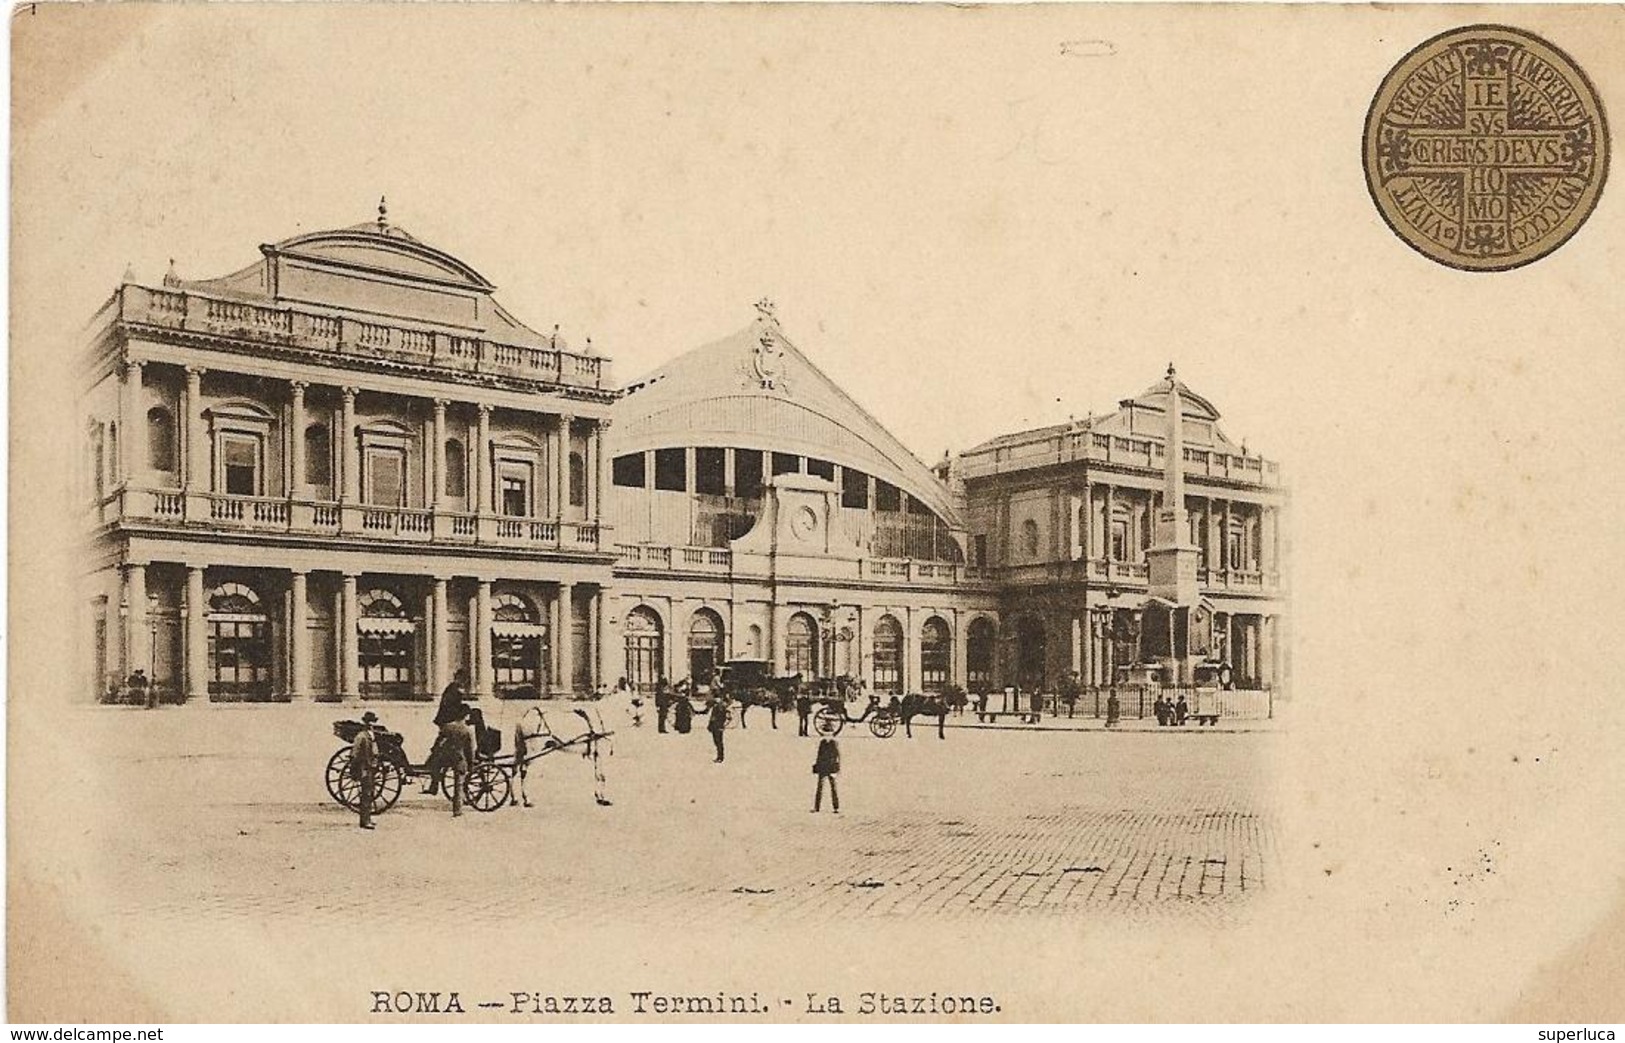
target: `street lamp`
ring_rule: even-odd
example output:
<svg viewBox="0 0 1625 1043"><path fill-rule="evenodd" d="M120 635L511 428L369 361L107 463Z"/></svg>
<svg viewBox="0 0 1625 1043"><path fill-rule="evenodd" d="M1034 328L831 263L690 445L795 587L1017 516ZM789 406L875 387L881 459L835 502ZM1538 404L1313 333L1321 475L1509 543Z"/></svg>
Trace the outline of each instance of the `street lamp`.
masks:
<svg viewBox="0 0 1625 1043"><path fill-rule="evenodd" d="M157 609L159 600L157 594L147 594L147 616L149 628L149 654L148 685L148 707L154 707L158 701L158 694L156 682L156 663L158 622Z"/></svg>

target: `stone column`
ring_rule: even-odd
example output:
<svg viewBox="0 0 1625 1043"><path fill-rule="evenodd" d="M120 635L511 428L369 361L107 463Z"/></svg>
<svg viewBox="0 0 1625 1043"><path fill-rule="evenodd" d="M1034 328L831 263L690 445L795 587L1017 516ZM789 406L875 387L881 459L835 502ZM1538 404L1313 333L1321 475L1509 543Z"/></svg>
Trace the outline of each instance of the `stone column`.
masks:
<svg viewBox="0 0 1625 1043"><path fill-rule="evenodd" d="M448 577L435 576L433 582L430 604L431 627L430 681L433 693L437 695L449 684L453 669L450 661Z"/></svg>
<svg viewBox="0 0 1625 1043"><path fill-rule="evenodd" d="M1075 613L1070 616L1070 670L1078 675L1081 681L1085 677L1084 646L1084 634L1083 619Z"/></svg>
<svg viewBox="0 0 1625 1043"><path fill-rule="evenodd" d="M121 386L121 429L120 452L124 459L120 463L120 471L126 485L149 484L147 476L146 425L142 377L143 363L138 360L131 360L125 364Z"/></svg>
<svg viewBox="0 0 1625 1043"><path fill-rule="evenodd" d="M185 664L185 696L187 700L207 701L209 673L207 647L207 621L208 607L206 599L204 565L189 564L187 568L186 589L183 609L185 614L184 650Z"/></svg>
<svg viewBox="0 0 1625 1043"><path fill-rule="evenodd" d="M724 448L724 486L726 495L732 497L736 495L736 481L735 458L737 450L730 448ZM840 481L840 475L837 473L837 485Z"/></svg>
<svg viewBox="0 0 1625 1043"><path fill-rule="evenodd" d="M289 660L289 694L291 699L303 699L309 695L309 666L307 572L295 570L291 573L290 590L289 634L287 643Z"/></svg>
<svg viewBox="0 0 1625 1043"><path fill-rule="evenodd" d="M904 694L920 690L921 672L921 645L919 628L922 624L922 613L913 604L906 606L904 614L904 647L902 684Z"/></svg>
<svg viewBox="0 0 1625 1043"><path fill-rule="evenodd" d="M472 682L472 695L482 698L490 696L494 693L491 630L493 621L492 604L492 581L481 577L477 582L474 619L475 633L474 637L475 661Z"/></svg>
<svg viewBox="0 0 1625 1043"><path fill-rule="evenodd" d="M295 380L290 382L291 396L288 431L286 441L289 466L289 478L286 494L293 499L306 499L306 449L304 436L305 422L305 393L309 383Z"/></svg>
<svg viewBox="0 0 1625 1043"><path fill-rule="evenodd" d="M152 653L149 629L146 575L146 563L130 563L123 566L124 631L123 636L124 659L121 682L127 679L136 669L148 672L149 684L152 680Z"/></svg>
<svg viewBox="0 0 1625 1043"><path fill-rule="evenodd" d="M770 624L769 644L771 649L771 658L777 674L783 675L788 671L787 648L787 631L790 612L788 607L776 602L772 605Z"/></svg>
<svg viewBox="0 0 1625 1043"><path fill-rule="evenodd" d="M430 450L426 455L430 461L432 480L430 487L430 506L436 510L444 510L446 497L446 414L449 400L438 398L433 402L432 439Z"/></svg>
<svg viewBox="0 0 1625 1043"><path fill-rule="evenodd" d="M187 380L184 406L183 437L183 449L186 467L185 480L188 490L194 493L204 493L209 491L212 484L208 469L210 455L206 444L207 438L202 415L201 377L207 371L198 367L186 367Z"/></svg>
<svg viewBox="0 0 1625 1043"><path fill-rule="evenodd" d="M561 681L560 668L560 660L562 643L561 638L564 620L560 605L560 599L556 593L548 605L549 653L548 658L549 694L567 691L567 686Z"/></svg>
<svg viewBox="0 0 1625 1043"><path fill-rule="evenodd" d="M569 582L560 582L559 587L559 610L560 620L558 648L560 676L565 692L574 692L574 654L573 641L574 623L573 596L574 584ZM674 639L674 635L668 633L665 639L669 642Z"/></svg>
<svg viewBox="0 0 1625 1043"><path fill-rule="evenodd" d="M584 518L590 522L596 518L599 504L598 475L598 457L601 450L602 440L598 421L590 421L587 430L587 441L585 449L584 464Z"/></svg>
<svg viewBox="0 0 1625 1043"><path fill-rule="evenodd" d="M968 689L968 626L969 612L962 610L954 610L951 619L953 627L952 683Z"/></svg>
<svg viewBox="0 0 1625 1043"><path fill-rule="evenodd" d="M360 461L356 438L355 400L358 390L353 387L343 387L342 394L341 419L336 437L335 458L338 462L342 477L339 496L341 503L353 505L360 501Z"/></svg>
<svg viewBox="0 0 1625 1043"><path fill-rule="evenodd" d="M854 658L854 674L872 685L873 681L873 627L878 611L860 604L857 608L857 630L854 640L856 647ZM871 498L871 509L874 502Z"/></svg>
<svg viewBox="0 0 1625 1043"><path fill-rule="evenodd" d="M1219 566L1221 570L1227 572L1237 567L1237 563L1229 559L1229 539L1232 517L1231 501L1225 500L1222 505L1222 520L1219 535Z"/></svg>
<svg viewBox="0 0 1625 1043"><path fill-rule="evenodd" d="M593 594L589 603L589 638L590 680L592 688L595 692L602 686L610 683L610 679L606 676L606 659L604 652L606 645L606 631L607 617L604 588L600 586Z"/></svg>
<svg viewBox="0 0 1625 1043"><path fill-rule="evenodd" d="M359 609L358 594L358 574L346 572L342 576L340 596L340 611L338 615L340 659L340 681L341 699L357 699L360 694L359 645L358 636Z"/></svg>
<svg viewBox="0 0 1625 1043"><path fill-rule="evenodd" d="M570 434L574 418L568 415L559 415L555 432L556 450L553 455L552 468L552 515L561 520L567 515L569 474ZM649 477L652 483L652 468Z"/></svg>
<svg viewBox="0 0 1625 1043"><path fill-rule="evenodd" d="M1114 559L1114 552L1112 538L1114 530L1115 498L1115 487L1106 484L1104 497L1103 552L1102 557L1108 562L1107 575L1110 576L1110 564Z"/></svg>
<svg viewBox="0 0 1625 1043"><path fill-rule="evenodd" d="M490 435L490 416L493 408L488 404L480 403L477 407L477 450L476 469L478 484L477 511L482 515L492 513L492 492L494 481L492 473L492 459Z"/></svg>

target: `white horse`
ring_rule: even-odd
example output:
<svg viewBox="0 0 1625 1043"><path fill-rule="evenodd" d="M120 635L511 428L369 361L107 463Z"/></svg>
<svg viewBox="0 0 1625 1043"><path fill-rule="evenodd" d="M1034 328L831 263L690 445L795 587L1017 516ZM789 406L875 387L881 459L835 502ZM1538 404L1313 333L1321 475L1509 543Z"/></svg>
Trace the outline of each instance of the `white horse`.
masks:
<svg viewBox="0 0 1625 1043"><path fill-rule="evenodd" d="M582 747L582 756L592 761L595 783L595 801L602 806L612 806L605 792L606 782L601 763L601 757L612 755L611 732L606 729L596 705L583 706L556 706L546 710L539 706L528 707L515 724L513 736L516 772L518 785L510 796L510 805L533 806L526 792L525 783L530 762L548 754L577 746Z"/></svg>

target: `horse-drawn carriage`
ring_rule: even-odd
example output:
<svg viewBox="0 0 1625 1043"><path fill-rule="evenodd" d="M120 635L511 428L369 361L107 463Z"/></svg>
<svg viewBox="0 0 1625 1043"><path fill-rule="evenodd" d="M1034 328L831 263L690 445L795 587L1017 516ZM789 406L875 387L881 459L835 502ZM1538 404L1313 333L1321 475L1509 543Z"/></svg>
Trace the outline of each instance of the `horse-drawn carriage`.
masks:
<svg viewBox="0 0 1625 1043"><path fill-rule="evenodd" d="M476 759L464 777L464 802L481 812L491 812L507 803L519 803L529 765L543 755L578 746L594 761L598 803L609 804L603 794L603 777L597 761L602 742L610 737L596 711L572 708L568 715L573 727L561 729L540 708L532 706L522 715L514 730L515 748L512 753L502 753L502 731L485 725L483 712L476 708L470 710L470 723L475 735ZM345 744L330 757L325 770L326 789L336 802L353 811L358 809L362 781L352 770L353 742L364 728L372 728L378 753L373 780L373 814L384 812L397 804L407 782L437 776L438 789L450 799L455 776L450 765L412 764L405 750L403 736L381 725L352 720L334 721L333 734ZM520 794L514 793L516 779Z"/></svg>
<svg viewBox="0 0 1625 1043"><path fill-rule="evenodd" d="M949 709L948 702L941 695L913 693L902 697L893 696L889 702L882 703L878 695L871 695L861 714L854 718L847 714L847 700L843 697L824 697L812 720L819 735L832 736L839 734L846 724L866 723L874 737L885 739L896 733L899 723L903 726L907 736L912 739L912 720L919 716L936 717L938 724L939 739L945 737L945 722Z"/></svg>
<svg viewBox="0 0 1625 1043"><path fill-rule="evenodd" d="M353 742L364 728L373 728L377 755L373 781L373 814L384 812L395 806L408 782L437 776L437 787L450 800L455 775L450 765L412 764L405 750L403 736L380 725L351 720L334 721L333 734L345 744L327 762L325 774L326 788L334 800L350 810L357 810L360 801L361 779L352 768ZM482 714L475 710L474 727L478 757L464 778L464 799L471 807L483 812L493 811L510 799L512 785L510 768L496 760L501 743L500 731L485 726Z"/></svg>

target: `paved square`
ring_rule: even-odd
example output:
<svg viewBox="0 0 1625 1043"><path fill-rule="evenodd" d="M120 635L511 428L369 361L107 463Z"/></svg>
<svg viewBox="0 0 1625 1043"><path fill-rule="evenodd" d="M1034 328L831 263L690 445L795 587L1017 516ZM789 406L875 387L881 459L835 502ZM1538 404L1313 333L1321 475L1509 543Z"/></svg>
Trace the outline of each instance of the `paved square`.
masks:
<svg viewBox="0 0 1625 1043"><path fill-rule="evenodd" d="M851 727L842 735L841 814L812 814L814 739L797 738L793 715L772 730L765 712L753 711L748 730L728 729L726 763L714 764L708 734L657 734L650 717L638 729L617 714L613 755L605 761L613 807L594 804L591 766L574 753L552 754L536 764L528 787L537 807L451 818L448 804L410 788L369 834L325 794L321 771L334 748L330 721L359 714L354 708L305 705L156 711L86 710L78 723L103 753L88 786L107 817L95 826L97 888L118 920L154 928L223 920L317 926L339 923L362 903L387 895L401 925L496 924L522 911L559 925L599 918L663 928L729 920L797 922L806 918L1173 917L1217 926L1231 920L1269 883L1274 851L1268 757L1280 734L1166 730L1041 732L963 728L880 740ZM421 760L432 733L427 705L379 706L384 723L405 733L409 755ZM496 707L492 722L510 720L515 707Z"/></svg>

